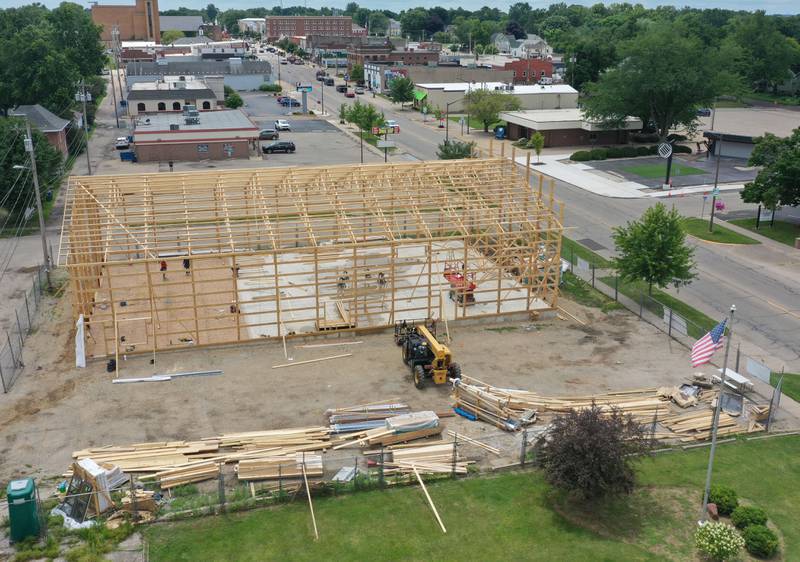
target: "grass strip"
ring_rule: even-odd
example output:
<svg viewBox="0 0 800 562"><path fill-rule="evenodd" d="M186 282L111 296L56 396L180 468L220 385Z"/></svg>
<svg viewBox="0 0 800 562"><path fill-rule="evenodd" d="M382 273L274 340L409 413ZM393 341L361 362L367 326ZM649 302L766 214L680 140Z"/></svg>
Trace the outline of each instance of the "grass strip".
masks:
<svg viewBox="0 0 800 562"><path fill-rule="evenodd" d="M761 221L760 228L756 229L756 218L742 219L730 220L729 222L736 225L781 243L794 247L795 239L800 236L800 224L796 224L783 221L775 221L771 227L767 221Z"/></svg>
<svg viewBox="0 0 800 562"><path fill-rule="evenodd" d="M655 164L645 164L625 167L621 170L649 179L664 178L666 175L666 163L659 163ZM676 163L673 163L671 170L671 177L706 174L704 170Z"/></svg>
<svg viewBox="0 0 800 562"><path fill-rule="evenodd" d="M566 237L562 237L562 245L561 256L572 263L577 264L577 259L581 258L598 268L608 268L612 267L612 262L577 242Z"/></svg>
<svg viewBox="0 0 800 562"><path fill-rule="evenodd" d="M782 375L784 378L781 388L783 394L800 403L800 374L790 373L784 373L772 372L770 378L770 384L775 388L777 385Z"/></svg>
<svg viewBox="0 0 800 562"><path fill-rule="evenodd" d="M708 226L709 222L703 219L687 217L683 219L683 224L687 233L699 239L718 243L733 244L759 244L759 242L747 236L738 233L717 224L713 225L713 232L709 232Z"/></svg>
<svg viewBox="0 0 800 562"><path fill-rule="evenodd" d="M570 299L582 305L594 308L598 308L607 313L608 311L624 309L624 306L610 298L591 286L591 284L578 277L571 272L567 271L562 276L561 292Z"/></svg>

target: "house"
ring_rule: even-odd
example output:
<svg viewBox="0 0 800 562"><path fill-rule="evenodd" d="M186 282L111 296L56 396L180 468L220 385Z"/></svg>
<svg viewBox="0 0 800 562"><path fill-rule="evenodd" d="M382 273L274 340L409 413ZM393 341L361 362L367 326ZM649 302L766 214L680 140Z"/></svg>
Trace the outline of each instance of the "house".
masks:
<svg viewBox="0 0 800 562"><path fill-rule="evenodd" d="M238 28L241 33L250 32L248 33L262 34L266 31L266 18L244 18L237 21Z"/></svg>
<svg viewBox="0 0 800 562"><path fill-rule="evenodd" d="M59 117L40 105L36 104L34 105L21 105L9 112L9 116L26 118L32 127L38 130L44 134L50 144L62 153L66 157L69 155L66 135L66 131L69 121Z"/></svg>
<svg viewBox="0 0 800 562"><path fill-rule="evenodd" d="M553 74L553 63L549 60L530 58L507 62L501 66L493 66L498 70L506 70L512 72L512 79L514 84L535 84L539 82L544 78L552 78Z"/></svg>
<svg viewBox="0 0 800 562"><path fill-rule="evenodd" d="M530 138L533 133L538 132L542 133L545 139L545 147L554 147L605 144L624 144L628 142L628 133L642 128L642 120L629 116L620 128L609 129L599 122L588 119L578 107L569 108L503 112L498 115L507 122L507 138L514 141L523 138Z"/></svg>
<svg viewBox="0 0 800 562"><path fill-rule="evenodd" d="M534 34L528 34L526 38L522 39L517 39L512 35L501 33L495 33L490 39L500 54L507 54L517 58L534 58L547 59L552 56L553 51L546 41L539 36Z"/></svg>
<svg viewBox="0 0 800 562"><path fill-rule="evenodd" d="M183 113L161 113L141 115L134 121L133 142L137 160L141 162L193 161L206 160L222 160L238 158L250 158L250 148L258 139L259 129L240 109L202 112L190 105L184 107Z"/></svg>
<svg viewBox="0 0 800 562"><path fill-rule="evenodd" d="M355 36L366 36L369 34L368 33L367 29L361 26L354 23L352 25L352 35Z"/></svg>
<svg viewBox="0 0 800 562"><path fill-rule="evenodd" d="M160 29L162 34L166 31L173 30L183 32L186 37L193 37L199 35L204 24L202 16L160 16Z"/></svg>
<svg viewBox="0 0 800 562"><path fill-rule="evenodd" d="M390 18L389 23L387 29L387 37L396 37L401 36L401 24L399 21Z"/></svg>
<svg viewBox="0 0 800 562"><path fill-rule="evenodd" d="M425 99L425 104L431 107L445 109L450 102L450 113L464 112L465 107L464 98L470 91L482 89L495 90L507 95L515 96L519 100L522 109L548 109L577 108L578 91L567 85L527 85L517 86L500 82L461 82L459 83L416 83L417 99L415 105L420 106Z"/></svg>
<svg viewBox="0 0 800 562"><path fill-rule="evenodd" d="M91 13L92 23L102 26L101 35L101 40L110 45L112 41L112 32L117 28L120 41L135 40L160 41L160 24L158 0L135 0L134 5L101 5L96 2L92 2Z"/></svg>
<svg viewBox="0 0 800 562"><path fill-rule="evenodd" d="M224 100L224 93L220 96L223 89L223 76L214 77L208 76L203 79L183 76L165 77L155 82L143 82L132 84L127 96L128 114L133 117L143 113L170 112L181 112L187 104L202 110L212 110L217 109L218 101Z"/></svg>
<svg viewBox="0 0 800 562"><path fill-rule="evenodd" d="M204 60L172 60L168 57L154 62L133 63L126 66L128 86L143 82L155 82L169 76L190 76L201 79L211 76L223 76L224 85L239 91L250 91L257 90L263 83L272 81L272 65L266 61L243 60L239 58L230 58L222 61Z"/></svg>

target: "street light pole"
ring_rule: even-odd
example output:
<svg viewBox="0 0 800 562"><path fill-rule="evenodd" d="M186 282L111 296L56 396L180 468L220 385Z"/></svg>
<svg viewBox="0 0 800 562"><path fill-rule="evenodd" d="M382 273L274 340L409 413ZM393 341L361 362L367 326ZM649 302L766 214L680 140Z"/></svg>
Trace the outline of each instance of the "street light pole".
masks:
<svg viewBox="0 0 800 562"><path fill-rule="evenodd" d="M44 263L48 287L51 287L50 272L51 263L47 244L44 217L37 171L35 152L29 119L26 116L26 127L27 137L24 142L25 150L29 153L31 170L33 176L33 180L38 218L39 223Z"/></svg>
<svg viewBox="0 0 800 562"><path fill-rule="evenodd" d="M718 188L718 183L720 164L722 153L722 147L723 139L721 133L718 138L719 143L719 147L718 149L716 140L713 146L716 153L716 166L714 186L712 193L712 201L710 215L709 232L713 232L713 226L715 211L715 205Z"/></svg>
<svg viewBox="0 0 800 562"><path fill-rule="evenodd" d="M88 175L92 176L92 172L89 149L89 141L88 118L86 102L87 98L85 83L84 79L81 79L80 87L81 91L80 97L83 104L83 120L85 136L85 147L87 159L87 163Z"/></svg>
<svg viewBox="0 0 800 562"><path fill-rule="evenodd" d="M730 311L728 330L728 338L725 351L719 392L713 418L711 432L712 440L709 455L705 487L704 491L701 521L705 521L708 515L707 512L715 452L717 442L718 426L722 402L722 398L725 388L727 366L731 342L734 317L736 306L732 304Z"/></svg>

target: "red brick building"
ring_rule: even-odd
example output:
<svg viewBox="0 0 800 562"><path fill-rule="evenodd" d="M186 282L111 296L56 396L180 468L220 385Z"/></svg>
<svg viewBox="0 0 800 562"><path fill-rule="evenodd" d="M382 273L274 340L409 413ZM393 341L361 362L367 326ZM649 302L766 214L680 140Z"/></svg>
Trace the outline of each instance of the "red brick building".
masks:
<svg viewBox="0 0 800 562"><path fill-rule="evenodd" d="M316 35L339 36L353 36L353 25L351 16L266 16L266 36L268 40L275 40L281 37Z"/></svg>
<svg viewBox="0 0 800 562"><path fill-rule="evenodd" d="M366 63L400 63L406 66L436 64L439 60L439 53L425 50L394 50L390 43L386 45L367 45L357 46L348 51L348 67L351 68L356 65L362 66Z"/></svg>
<svg viewBox="0 0 800 562"><path fill-rule="evenodd" d="M506 63L504 66L494 66L494 70L509 70L513 72L513 79L515 84L534 84L544 77L552 77L553 71L553 65L551 61L539 59L523 59Z"/></svg>
<svg viewBox="0 0 800 562"><path fill-rule="evenodd" d="M69 156L66 133L66 129L70 122L59 117L40 105L37 104L33 105L21 105L8 112L10 116L26 118L30 123L32 127L37 129L46 136L48 143L60 151L65 158Z"/></svg>
<svg viewBox="0 0 800 562"><path fill-rule="evenodd" d="M100 39L110 45L113 27L118 25L119 33L119 41L139 40L160 42L160 26L158 0L136 0L134 5L101 5L94 2L91 9L91 15L93 23L103 26Z"/></svg>

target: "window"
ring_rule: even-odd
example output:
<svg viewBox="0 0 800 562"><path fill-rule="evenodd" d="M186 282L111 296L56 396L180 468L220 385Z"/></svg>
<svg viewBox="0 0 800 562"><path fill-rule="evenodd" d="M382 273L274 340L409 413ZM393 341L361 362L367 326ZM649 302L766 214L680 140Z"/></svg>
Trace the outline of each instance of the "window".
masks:
<svg viewBox="0 0 800 562"><path fill-rule="evenodd" d="M202 105L202 109L206 110L210 110L211 109L211 105L209 101L204 101Z"/></svg>
<svg viewBox="0 0 800 562"><path fill-rule="evenodd" d="M157 106L158 111L162 111L166 110L166 104L163 102L159 102Z"/></svg>
<svg viewBox="0 0 800 562"><path fill-rule="evenodd" d="M177 101L172 104L172 109L175 110L180 110L181 108L180 102L177 102Z"/></svg>
<svg viewBox="0 0 800 562"><path fill-rule="evenodd" d="M523 71L522 76L524 78L528 77L527 76L527 72L525 71Z"/></svg>
<svg viewBox="0 0 800 562"><path fill-rule="evenodd" d="M546 72L543 70L542 70L540 75L541 77L545 77L546 76Z"/></svg>
<svg viewBox="0 0 800 562"><path fill-rule="evenodd" d="M515 78L517 77L516 71L512 70L512 77Z"/></svg>
<svg viewBox="0 0 800 562"><path fill-rule="evenodd" d="M146 111L146 109L145 104L140 102L140 103L137 104L137 111Z"/></svg>
<svg viewBox="0 0 800 562"><path fill-rule="evenodd" d="M207 144L198 144L197 147L197 152L200 153L208 153L209 149L209 145Z"/></svg>

